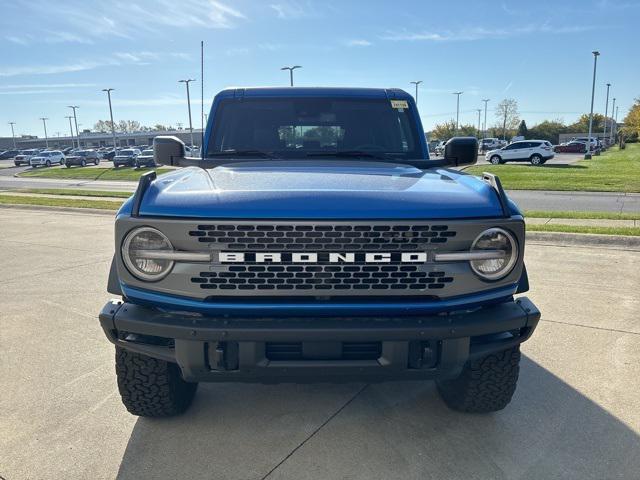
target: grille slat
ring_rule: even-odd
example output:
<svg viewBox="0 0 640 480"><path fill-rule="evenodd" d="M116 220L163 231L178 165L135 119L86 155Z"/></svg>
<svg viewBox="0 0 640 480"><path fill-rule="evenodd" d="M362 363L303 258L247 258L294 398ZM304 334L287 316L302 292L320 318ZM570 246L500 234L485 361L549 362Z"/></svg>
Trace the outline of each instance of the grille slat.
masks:
<svg viewBox="0 0 640 480"><path fill-rule="evenodd" d="M301 247L315 251L332 251L338 249L345 251L378 250L415 250L429 244L441 244L456 236L456 231L450 230L448 225L334 225L225 225L206 225L197 225L197 230L188 231L188 235L203 243L217 243L240 251L247 250L264 249L266 243L271 251L285 251Z"/></svg>

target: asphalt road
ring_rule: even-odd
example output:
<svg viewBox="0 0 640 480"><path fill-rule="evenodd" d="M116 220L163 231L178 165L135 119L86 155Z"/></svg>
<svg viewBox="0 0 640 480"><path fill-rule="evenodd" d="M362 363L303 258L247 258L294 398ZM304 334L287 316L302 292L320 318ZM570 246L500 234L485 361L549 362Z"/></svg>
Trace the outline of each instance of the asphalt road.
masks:
<svg viewBox="0 0 640 480"><path fill-rule="evenodd" d="M376 385L268 385L202 384L192 409L181 417L163 420L139 419L128 414L120 402L114 373L113 348L104 337L95 317L109 296L104 289L113 248L111 215L70 214L0 208L0 306L0 476L8 480L33 478L98 479L188 478L193 479L486 479L637 479L640 471L640 325L637 314L640 307L640 252L627 249L572 247L528 243L526 257L532 288L528 294L544 315L532 339L524 344L519 386L511 405L501 412L488 415L465 415L449 411L438 397L433 382L406 382Z"/></svg>

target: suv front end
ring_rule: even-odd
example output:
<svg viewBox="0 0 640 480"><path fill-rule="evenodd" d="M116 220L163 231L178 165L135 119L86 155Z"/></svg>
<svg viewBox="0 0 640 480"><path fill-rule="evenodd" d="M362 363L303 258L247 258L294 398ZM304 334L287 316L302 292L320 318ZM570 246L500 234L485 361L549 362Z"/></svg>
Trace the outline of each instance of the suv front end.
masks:
<svg viewBox="0 0 640 480"><path fill-rule="evenodd" d="M511 400L518 374L519 344L531 337L541 314L527 298L513 296L529 289L524 261L525 221L515 205L507 199L497 179L488 175L485 181L447 168L419 168L400 162L369 160L287 160L264 158L257 160L222 163L212 168L189 167L155 178L154 172L143 175L137 193L120 208L115 225L115 253L107 290L123 299L109 301L98 316L108 339L116 345L118 381L124 403L133 414L153 416L171 415L186 410L198 382L332 382L436 379L440 393L451 408L480 412L500 410ZM143 400L150 387L137 380L141 366L171 380L161 388L170 399ZM475 369L487 368L486 358L492 358L484 386L475 385ZM412 98L392 92L401 98L402 114L416 115ZM471 153L475 160L478 146L474 139ZM374 95L358 91L350 95Z"/></svg>

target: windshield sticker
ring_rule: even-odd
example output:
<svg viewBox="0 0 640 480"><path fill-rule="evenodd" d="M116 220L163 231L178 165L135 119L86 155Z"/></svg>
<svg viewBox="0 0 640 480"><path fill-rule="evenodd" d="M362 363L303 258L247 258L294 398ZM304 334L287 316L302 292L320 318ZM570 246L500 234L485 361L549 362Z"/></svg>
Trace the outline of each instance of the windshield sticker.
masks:
<svg viewBox="0 0 640 480"><path fill-rule="evenodd" d="M408 108L408 102L405 100L391 100L391 104L392 108L397 109L404 109Z"/></svg>

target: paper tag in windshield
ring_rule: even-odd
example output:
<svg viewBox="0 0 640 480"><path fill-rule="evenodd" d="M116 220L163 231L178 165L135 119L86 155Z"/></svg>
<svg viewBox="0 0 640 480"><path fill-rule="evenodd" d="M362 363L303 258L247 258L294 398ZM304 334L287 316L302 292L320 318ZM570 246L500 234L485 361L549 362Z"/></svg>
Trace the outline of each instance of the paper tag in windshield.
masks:
<svg viewBox="0 0 640 480"><path fill-rule="evenodd" d="M397 109L404 109L408 108L408 102L405 100L391 100L391 104L392 108Z"/></svg>

